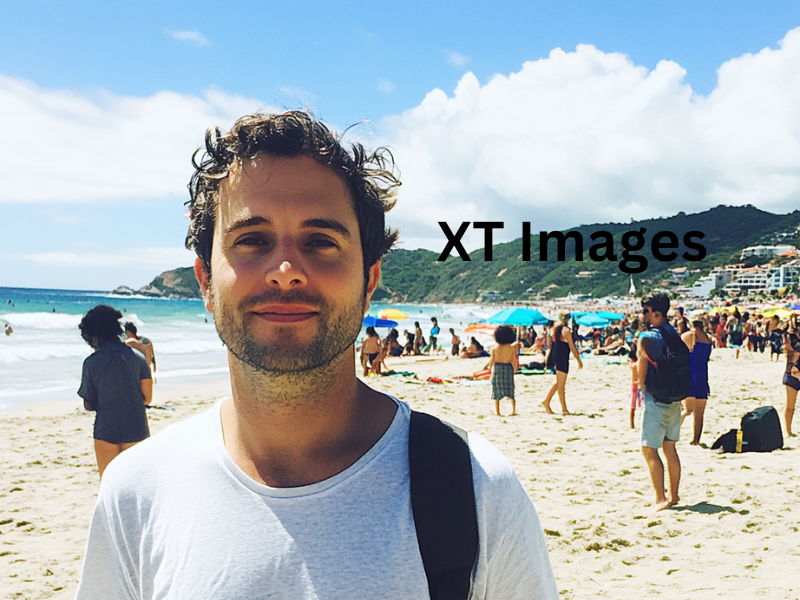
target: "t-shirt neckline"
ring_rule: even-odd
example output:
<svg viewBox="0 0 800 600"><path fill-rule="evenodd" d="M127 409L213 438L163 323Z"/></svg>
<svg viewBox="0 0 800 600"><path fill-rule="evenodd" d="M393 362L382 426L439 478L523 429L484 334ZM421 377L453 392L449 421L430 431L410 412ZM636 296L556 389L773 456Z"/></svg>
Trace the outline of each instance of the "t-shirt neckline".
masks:
<svg viewBox="0 0 800 600"><path fill-rule="evenodd" d="M324 492L338 485L352 477L375 460L396 436L400 434L403 425L408 423L410 418L410 408L399 400L387 394L389 398L397 404L397 409L389 427L377 442L361 457L354 463L339 473L325 480L304 486L290 487L273 487L256 482L240 468L230 456L225 448L221 420L221 405L231 397L224 398L218 401L213 408L213 442L216 452L226 468L239 482L258 495L279 498L294 498L305 497Z"/></svg>

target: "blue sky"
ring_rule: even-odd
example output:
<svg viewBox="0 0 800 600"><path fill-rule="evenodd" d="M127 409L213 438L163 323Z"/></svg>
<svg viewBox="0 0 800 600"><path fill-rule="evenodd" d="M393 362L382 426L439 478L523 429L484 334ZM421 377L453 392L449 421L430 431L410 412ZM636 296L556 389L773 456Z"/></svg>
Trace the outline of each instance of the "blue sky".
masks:
<svg viewBox="0 0 800 600"><path fill-rule="evenodd" d="M365 121L353 134L368 143L392 146L405 181L393 222L401 227L404 246L440 250L445 240L434 223L458 210L464 219L498 218L508 224L500 239L519 237L518 221L533 220L541 229L689 211L721 204L749 204L784 213L800 204L800 0L767 2L403 2L384 6L365 2L100 3L0 2L0 129L5 133L0 149L1 286L107 289L122 284L140 287L164 269L191 264L191 255L180 248L187 227L183 216L189 157L207 126L229 126L236 117L258 108L306 106L337 128Z"/></svg>

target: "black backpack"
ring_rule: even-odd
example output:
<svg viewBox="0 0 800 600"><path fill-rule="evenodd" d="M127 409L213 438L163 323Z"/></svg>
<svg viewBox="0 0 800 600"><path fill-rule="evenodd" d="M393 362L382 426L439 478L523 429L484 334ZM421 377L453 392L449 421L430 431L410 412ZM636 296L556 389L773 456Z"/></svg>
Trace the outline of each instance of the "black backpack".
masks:
<svg viewBox="0 0 800 600"><path fill-rule="evenodd" d="M747 452L769 452L783 447L783 439L779 416L774 407L770 406L759 407L748 413L742 418L741 427L743 438L747 444Z"/></svg>
<svg viewBox="0 0 800 600"><path fill-rule="evenodd" d="M412 411L409 432L409 457L411 502L418 543L429 587L431 600L467 600L471 588L472 574L478 551L478 529L470 453L465 431L430 415Z"/></svg>
<svg viewBox="0 0 800 600"><path fill-rule="evenodd" d="M681 401L688 396L691 386L691 376L689 364L689 349L678 334L667 330L663 327L659 327L664 343L664 347L658 361L650 361L654 371L651 383L646 388L657 402L665 404L670 404Z"/></svg>
<svg viewBox="0 0 800 600"><path fill-rule="evenodd" d="M722 452L738 453L749 452L770 452L776 449L783 448L783 437L778 412L771 406L764 406L755 409L744 416L741 421L741 429L732 429L718 438L710 448L714 450L720 448Z"/></svg>

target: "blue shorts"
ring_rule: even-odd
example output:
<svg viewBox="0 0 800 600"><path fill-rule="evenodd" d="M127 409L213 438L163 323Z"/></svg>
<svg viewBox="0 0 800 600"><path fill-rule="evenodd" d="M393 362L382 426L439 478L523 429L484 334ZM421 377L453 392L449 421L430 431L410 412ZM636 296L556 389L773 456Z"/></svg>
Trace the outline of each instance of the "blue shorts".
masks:
<svg viewBox="0 0 800 600"><path fill-rule="evenodd" d="M642 446L659 449L665 441L678 442L680 430L681 403L664 404L656 402L648 392L644 394L644 409L642 423Z"/></svg>

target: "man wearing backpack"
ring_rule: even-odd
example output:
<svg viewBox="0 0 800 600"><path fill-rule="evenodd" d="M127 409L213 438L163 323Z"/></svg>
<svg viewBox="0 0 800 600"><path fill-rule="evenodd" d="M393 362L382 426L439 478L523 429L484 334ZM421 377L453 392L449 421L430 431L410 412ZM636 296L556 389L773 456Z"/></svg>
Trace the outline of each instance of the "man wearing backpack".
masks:
<svg viewBox="0 0 800 600"><path fill-rule="evenodd" d="M685 373L688 373L688 351L677 332L666 320L670 305L669 298L663 294L653 294L642 301L642 321L650 327L650 331L642 332L638 338L638 390L644 390L644 408L642 424L642 448L649 470L656 497L655 506L656 512L678 503L681 466L676 447L679 438L681 409L680 394L665 388L668 384L664 382L665 377L672 380L678 379L677 372L684 378L684 367L682 363L685 359ZM658 449L663 449L669 477L669 492L664 489L664 467ZM686 350L684 355L679 346ZM676 352L669 352L673 347Z"/></svg>
<svg viewBox="0 0 800 600"><path fill-rule="evenodd" d="M199 254L194 267L206 305L228 350L232 393L208 410L170 426L115 459L103 477L92 522L77 600L190 599L320 599L557 600L558 594L535 507L506 459L482 436L457 431L356 379L354 343L380 277L381 258L397 239L397 232L386 227L384 213L392 207L397 180L389 153L345 147L336 133L304 111L239 118L231 132L207 131L204 156L197 156L191 184L189 246Z"/></svg>

